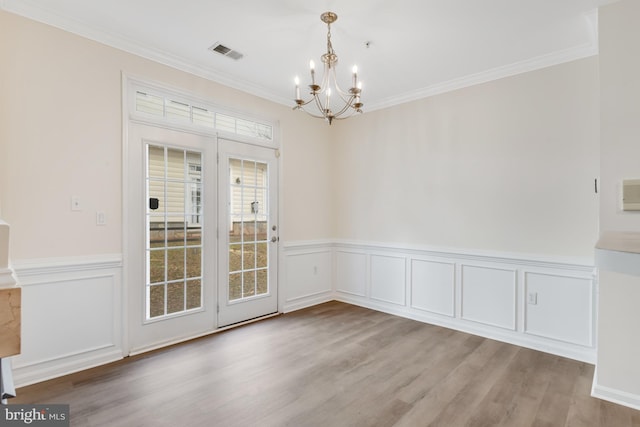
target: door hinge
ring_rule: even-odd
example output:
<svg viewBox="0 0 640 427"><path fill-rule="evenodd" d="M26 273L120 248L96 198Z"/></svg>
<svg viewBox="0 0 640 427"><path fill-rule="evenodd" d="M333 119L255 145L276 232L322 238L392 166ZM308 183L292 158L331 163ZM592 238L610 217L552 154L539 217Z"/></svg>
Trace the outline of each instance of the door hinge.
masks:
<svg viewBox="0 0 640 427"><path fill-rule="evenodd" d="M217 304L217 313L219 313L219 304Z"/></svg>

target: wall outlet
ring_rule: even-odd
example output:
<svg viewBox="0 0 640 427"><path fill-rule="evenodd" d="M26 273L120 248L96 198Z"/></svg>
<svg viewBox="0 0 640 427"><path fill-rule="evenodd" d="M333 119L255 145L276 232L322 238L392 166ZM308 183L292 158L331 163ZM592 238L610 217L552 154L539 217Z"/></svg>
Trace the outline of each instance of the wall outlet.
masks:
<svg viewBox="0 0 640 427"><path fill-rule="evenodd" d="M533 305L537 305L537 293L535 292L529 292L527 296L527 300L528 304Z"/></svg>

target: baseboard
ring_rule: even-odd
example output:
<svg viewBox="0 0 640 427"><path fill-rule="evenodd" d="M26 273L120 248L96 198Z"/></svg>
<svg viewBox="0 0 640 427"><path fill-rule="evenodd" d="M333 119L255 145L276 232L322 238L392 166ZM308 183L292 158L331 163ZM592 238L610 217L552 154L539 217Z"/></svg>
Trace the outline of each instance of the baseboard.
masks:
<svg viewBox="0 0 640 427"><path fill-rule="evenodd" d="M22 353L12 358L15 384L20 387L119 360L123 357L122 261L121 256L116 254L17 261L13 263L18 281L22 288Z"/></svg>
<svg viewBox="0 0 640 427"><path fill-rule="evenodd" d="M284 285L283 312L289 312L332 300L336 300L468 333L589 363L596 363L595 334L597 295L597 282L593 260L585 258L499 252L373 242L336 240L332 242L322 241L287 242L284 246Z"/></svg>
<svg viewBox="0 0 640 427"><path fill-rule="evenodd" d="M534 337L517 333L518 332L503 331L498 328L486 327L447 316L426 313L411 309L396 307L344 294L336 294L334 300L406 318L429 324L446 328L514 345L564 357L592 364L596 362L596 352L594 348L587 348L549 340L544 338L538 339Z"/></svg>
<svg viewBox="0 0 640 427"><path fill-rule="evenodd" d="M327 290L319 293L290 299L285 302L282 312L287 313L295 311L313 306L334 300L335 298L331 290Z"/></svg>
<svg viewBox="0 0 640 427"><path fill-rule="evenodd" d="M597 367L594 373L591 395L592 397L601 399L637 410L640 410L640 395L630 393L603 386L598 384L598 374Z"/></svg>
<svg viewBox="0 0 640 427"><path fill-rule="evenodd" d="M22 387L70 374L117 361L123 358L122 351L117 348L112 348L86 352L87 353L60 358L55 360L15 367L13 367L13 375L16 388Z"/></svg>
<svg viewBox="0 0 640 427"><path fill-rule="evenodd" d="M339 241L284 243L280 311L285 313L336 300L516 345L591 363L595 363L595 341L593 330L597 294L593 266L586 260L457 250ZM14 358L14 377L19 387L121 359L124 346L122 260L120 255L99 255L90 257L23 261L14 263L17 279L23 286L24 302L28 305L23 324L23 355ZM638 397L595 386L593 395L638 406ZM563 296L548 308L544 305L559 287L577 289ZM579 315L578 332L562 335L562 326ZM538 292L539 305L527 305L527 292ZM87 328L95 332L89 335L81 333ZM62 309L68 316L58 316ZM498 310L501 317L493 317ZM83 322L81 330L77 318Z"/></svg>

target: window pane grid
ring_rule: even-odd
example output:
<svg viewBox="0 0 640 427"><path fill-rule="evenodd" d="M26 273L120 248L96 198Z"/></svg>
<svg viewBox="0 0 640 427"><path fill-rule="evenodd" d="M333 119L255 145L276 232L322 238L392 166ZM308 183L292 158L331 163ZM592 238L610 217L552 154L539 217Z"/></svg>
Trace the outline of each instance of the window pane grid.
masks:
<svg viewBox="0 0 640 427"><path fill-rule="evenodd" d="M202 185L201 180L201 154L184 150L149 145L147 152L147 193L148 197L147 216L147 290L146 307L147 319L156 319L202 307L202 241L199 220L202 213L201 198Z"/></svg>
<svg viewBox="0 0 640 427"><path fill-rule="evenodd" d="M268 227L267 180L267 164L246 159L230 159L229 164L230 187L229 185L230 197L229 211L230 221L229 248L229 300L237 300L256 296L268 293L268 255L267 234Z"/></svg>

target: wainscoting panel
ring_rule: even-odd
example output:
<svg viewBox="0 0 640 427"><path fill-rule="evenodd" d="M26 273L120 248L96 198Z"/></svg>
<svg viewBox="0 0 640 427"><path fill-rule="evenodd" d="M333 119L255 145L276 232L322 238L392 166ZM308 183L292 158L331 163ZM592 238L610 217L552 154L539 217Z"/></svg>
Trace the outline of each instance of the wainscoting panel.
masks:
<svg viewBox="0 0 640 427"><path fill-rule="evenodd" d="M332 248L321 245L318 247L285 247L284 264L285 269L284 282L280 284L280 290L284 295L283 312L288 312L332 300L333 252Z"/></svg>
<svg viewBox="0 0 640 427"><path fill-rule="evenodd" d="M466 265L462 265L461 289L462 301L461 315L463 319L512 330L516 330L516 271L489 267L482 267Z"/></svg>
<svg viewBox="0 0 640 427"><path fill-rule="evenodd" d="M123 358L122 341L122 294L121 287L122 263L120 257L96 257L90 258L43 261L35 263L14 265L18 281L22 287L23 302L22 319L22 354L13 358L14 377L17 385L22 386Z"/></svg>
<svg viewBox="0 0 640 427"><path fill-rule="evenodd" d="M417 309L453 317L455 316L455 263L436 262L418 259L411 259L411 307Z"/></svg>
<svg viewBox="0 0 640 427"><path fill-rule="evenodd" d="M403 306L406 305L406 257L371 255L371 298L380 301L399 305Z"/></svg>
<svg viewBox="0 0 640 427"><path fill-rule="evenodd" d="M368 243L323 241L284 244L281 256L280 310L286 312L332 300L337 300L433 324L591 363L595 362L594 320L597 292L593 266L588 262L573 262L562 259L544 258L527 259L516 255L475 253L471 251L451 251ZM120 359L126 345L124 301L122 291L122 258L118 255L23 263L13 263L16 276L23 289L23 353L13 359L14 377L19 387ZM527 298L530 293L536 293L536 304Z"/></svg>
<svg viewBox="0 0 640 427"><path fill-rule="evenodd" d="M593 307L593 279L529 272L525 272L526 309L525 322L525 332L531 334L566 342L586 346L593 346L593 319L591 307ZM559 323L558 319L563 319Z"/></svg>
<svg viewBox="0 0 640 427"><path fill-rule="evenodd" d="M594 333L595 297L592 261L549 257L524 257L520 255L476 253L472 251L452 251L381 244L340 241L332 245L335 255L335 270L333 299L534 349L592 363L596 355ZM527 304L527 293L537 292L537 305Z"/></svg>
<svg viewBox="0 0 640 427"><path fill-rule="evenodd" d="M336 291L356 296L365 297L367 288L367 255L364 253L351 252L336 250Z"/></svg>

